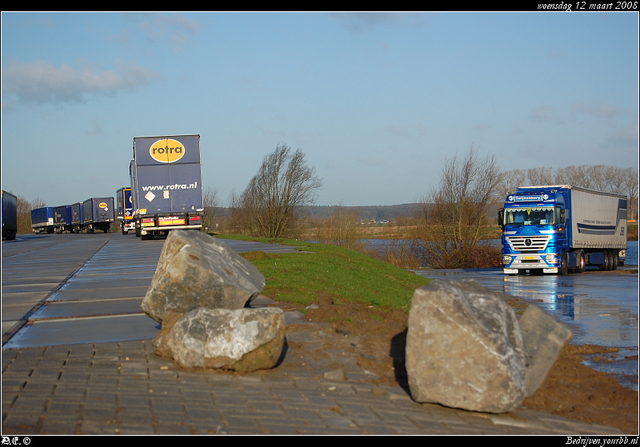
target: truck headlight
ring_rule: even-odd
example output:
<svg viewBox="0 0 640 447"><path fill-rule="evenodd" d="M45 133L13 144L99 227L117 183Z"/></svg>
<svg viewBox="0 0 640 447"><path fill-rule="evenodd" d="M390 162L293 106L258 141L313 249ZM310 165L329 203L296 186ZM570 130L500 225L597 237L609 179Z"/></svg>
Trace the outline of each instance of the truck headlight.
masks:
<svg viewBox="0 0 640 447"><path fill-rule="evenodd" d="M552 263L556 262L556 255L554 254L547 254L545 258L547 263L554 264Z"/></svg>
<svg viewBox="0 0 640 447"><path fill-rule="evenodd" d="M507 255L503 255L503 264L509 264L511 262L512 258L511 256Z"/></svg>

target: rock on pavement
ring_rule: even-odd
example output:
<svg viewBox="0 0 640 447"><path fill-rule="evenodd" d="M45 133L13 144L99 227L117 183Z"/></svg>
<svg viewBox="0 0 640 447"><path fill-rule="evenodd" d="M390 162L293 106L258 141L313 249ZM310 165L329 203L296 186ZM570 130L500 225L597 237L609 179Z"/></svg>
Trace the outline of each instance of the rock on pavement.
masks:
<svg viewBox="0 0 640 447"><path fill-rule="evenodd" d="M242 372L248 372L275 367L283 349L285 334L285 322L284 313L280 308L236 309L208 309L200 307L183 314L173 311L169 313L163 327L154 340L154 350L160 356L173 359L181 368L225 369Z"/></svg>
<svg viewBox="0 0 640 447"><path fill-rule="evenodd" d="M173 310L184 313L198 307L236 309L244 307L254 298L258 296L266 283L265 278L255 266L241 257L219 240L203 232L192 230L172 230L165 241L158 263L157 269L141 305L142 311L155 320L161 323L168 311Z"/></svg>
<svg viewBox="0 0 640 447"><path fill-rule="evenodd" d="M514 310L503 300L486 290L476 280L444 281L434 280L414 292L409 318L406 346L406 366L411 394L415 401L423 403L435 403L468 410L495 413L508 412L521 404L525 396L525 368L522 338Z"/></svg>

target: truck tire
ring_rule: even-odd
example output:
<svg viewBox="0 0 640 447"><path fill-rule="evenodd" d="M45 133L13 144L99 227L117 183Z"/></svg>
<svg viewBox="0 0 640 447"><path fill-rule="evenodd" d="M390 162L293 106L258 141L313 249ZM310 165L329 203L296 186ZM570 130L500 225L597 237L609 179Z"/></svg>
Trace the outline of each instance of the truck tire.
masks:
<svg viewBox="0 0 640 447"><path fill-rule="evenodd" d="M568 256L564 249L561 255L561 265L558 269L558 275L567 275L568 271Z"/></svg>
<svg viewBox="0 0 640 447"><path fill-rule="evenodd" d="M611 257L611 270L617 270L617 268L619 264L619 252L616 250L612 250L610 251Z"/></svg>
<svg viewBox="0 0 640 447"><path fill-rule="evenodd" d="M576 253L576 265L575 270L574 268L575 273L582 273L584 272L586 268L586 264L585 255L583 251L579 249Z"/></svg>
<svg viewBox="0 0 640 447"><path fill-rule="evenodd" d="M611 258L610 254L608 250L604 250L603 252L604 260L602 264L600 264L599 269L601 271L609 271L611 268Z"/></svg>

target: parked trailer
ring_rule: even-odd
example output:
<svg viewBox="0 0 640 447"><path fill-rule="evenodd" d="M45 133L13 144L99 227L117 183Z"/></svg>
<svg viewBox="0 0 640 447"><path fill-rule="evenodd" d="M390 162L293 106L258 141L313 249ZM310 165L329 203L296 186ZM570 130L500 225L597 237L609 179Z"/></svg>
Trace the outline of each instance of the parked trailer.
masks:
<svg viewBox="0 0 640 447"><path fill-rule="evenodd" d="M53 208L54 214L54 219L55 229L56 233L60 234L66 231L73 232L72 213L72 207L69 205L64 205Z"/></svg>
<svg viewBox="0 0 640 447"><path fill-rule="evenodd" d="M84 207L83 202L78 202L72 205L71 204L72 214L72 224L74 232L78 233L83 230L84 230L85 226L84 215Z"/></svg>
<svg viewBox="0 0 640 447"><path fill-rule="evenodd" d="M9 192L2 190L2 238L8 240L15 240L17 232L17 197Z"/></svg>
<svg viewBox="0 0 640 447"><path fill-rule="evenodd" d="M119 222L122 234L126 235L130 231L135 231L135 222L133 218L133 211L132 192L130 187L124 187L116 190L117 218Z"/></svg>
<svg viewBox="0 0 640 447"><path fill-rule="evenodd" d="M83 202L84 223L84 227L88 233L92 233L98 230L103 230L106 234L109 230L111 225L115 220L114 202L113 197L105 197L101 198L92 198L88 199Z"/></svg>
<svg viewBox="0 0 640 447"><path fill-rule="evenodd" d="M130 164L130 173L133 203L133 211L136 235L145 239L160 234L165 234L174 229L201 229L204 213L202 194L200 151L200 135L181 135L176 136L135 137L133 141L133 159Z"/></svg>
<svg viewBox="0 0 640 447"><path fill-rule="evenodd" d="M503 231L502 240L504 274L533 273L548 273L565 274L571 271L582 274L589 265L596 266L601 270L613 270L624 263L627 246L627 197L623 195L600 192L569 185L533 186L518 188L516 192L507 196L504 207L499 214L499 223Z"/></svg>
<svg viewBox="0 0 640 447"><path fill-rule="evenodd" d="M32 229L34 233L53 233L55 229L54 216L52 207L40 207L42 208L33 209L31 212L31 223Z"/></svg>

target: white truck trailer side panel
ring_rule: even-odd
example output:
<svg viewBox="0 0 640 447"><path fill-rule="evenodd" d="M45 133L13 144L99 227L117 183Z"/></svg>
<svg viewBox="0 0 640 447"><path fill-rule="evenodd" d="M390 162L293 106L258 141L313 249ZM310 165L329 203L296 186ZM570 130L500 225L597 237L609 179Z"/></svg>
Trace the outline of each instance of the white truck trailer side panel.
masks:
<svg viewBox="0 0 640 447"><path fill-rule="evenodd" d="M571 192L572 211L571 216L571 234L573 241L569 244L574 248L610 248L625 249L627 245L627 198L621 195L601 193L580 188L572 187Z"/></svg>

